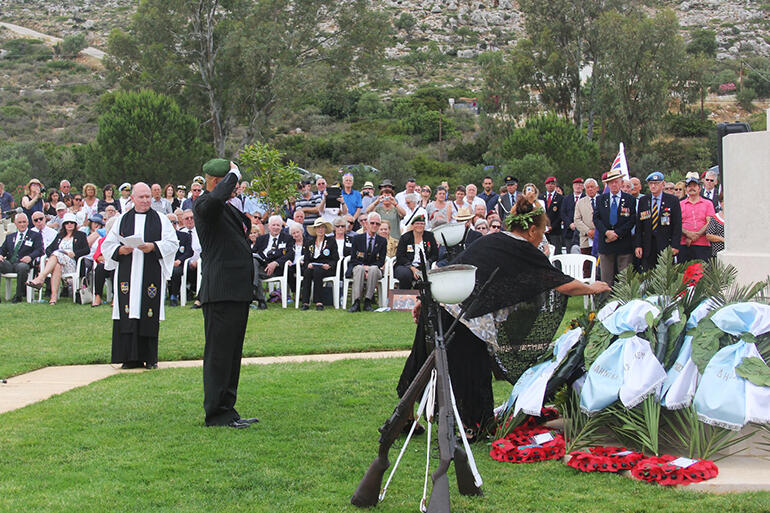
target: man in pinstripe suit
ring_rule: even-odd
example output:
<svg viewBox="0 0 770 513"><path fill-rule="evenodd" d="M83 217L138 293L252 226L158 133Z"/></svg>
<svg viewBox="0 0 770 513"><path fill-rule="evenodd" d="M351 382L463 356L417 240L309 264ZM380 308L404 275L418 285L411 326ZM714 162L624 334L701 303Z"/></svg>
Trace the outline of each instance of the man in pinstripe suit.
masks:
<svg viewBox="0 0 770 513"><path fill-rule="evenodd" d="M226 426L234 428L246 428L258 420L254 418L242 418L234 408L237 395L243 343L252 295L253 269L251 248L248 236L251 226L250 219L228 202L241 179L240 172L235 164L223 159L212 159L203 166L207 192L200 196L193 205L195 224L201 245L202 278L199 297L203 307L205 338L203 373L205 422L207 426Z"/></svg>

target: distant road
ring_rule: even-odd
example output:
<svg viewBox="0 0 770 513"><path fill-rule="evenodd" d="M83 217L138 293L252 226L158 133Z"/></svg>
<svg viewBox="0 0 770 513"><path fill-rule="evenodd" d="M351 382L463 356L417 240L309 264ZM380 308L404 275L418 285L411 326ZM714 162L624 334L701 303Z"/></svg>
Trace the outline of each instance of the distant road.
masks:
<svg viewBox="0 0 770 513"><path fill-rule="evenodd" d="M54 45L62 41L62 39L57 37L45 34L28 28L5 22L0 22L0 26L1 26L19 35L42 40L49 44ZM105 52L93 47L87 47L80 52L80 53L94 58L101 61L105 57Z"/></svg>

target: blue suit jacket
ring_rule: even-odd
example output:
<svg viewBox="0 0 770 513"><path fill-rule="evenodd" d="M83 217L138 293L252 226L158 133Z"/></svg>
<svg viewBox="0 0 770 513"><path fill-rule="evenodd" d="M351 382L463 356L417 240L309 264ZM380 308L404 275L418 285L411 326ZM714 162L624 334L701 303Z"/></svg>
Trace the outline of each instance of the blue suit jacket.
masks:
<svg viewBox="0 0 770 513"><path fill-rule="evenodd" d="M350 257L350 261L347 268L346 277L351 278L353 268L359 265L372 265L383 268L387 254L387 240L383 237L379 235L375 235L374 248L373 252L367 251L366 242L367 244L367 235L365 234L359 234L352 238L352 243Z"/></svg>
<svg viewBox="0 0 770 513"><path fill-rule="evenodd" d="M43 242L41 234L28 228L26 232L24 241L19 249L17 259L19 260L28 255L33 261L44 254ZM6 259L10 259L12 255L16 240L17 232L6 234L6 238L0 249L0 254Z"/></svg>
<svg viewBox="0 0 770 513"><path fill-rule="evenodd" d="M614 226L610 222L610 205L611 201L609 192L599 196L594 213L594 224L598 235L599 253L614 254L624 254L633 252L633 239L631 232L636 222L636 199L629 194L620 192L620 201L617 208L618 212L617 222ZM618 239L610 243L605 242L605 234L607 230L614 230L618 236Z"/></svg>

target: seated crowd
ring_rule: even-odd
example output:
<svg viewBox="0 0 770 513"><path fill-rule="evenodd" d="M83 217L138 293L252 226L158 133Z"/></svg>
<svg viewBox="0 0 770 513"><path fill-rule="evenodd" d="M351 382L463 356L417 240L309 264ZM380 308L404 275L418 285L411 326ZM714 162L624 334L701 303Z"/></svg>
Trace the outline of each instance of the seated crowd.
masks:
<svg viewBox="0 0 770 513"><path fill-rule="evenodd" d="M373 182L365 182L360 190L354 189L354 176L344 173L341 185L329 188L324 178L300 183L297 198L286 203L280 212L270 212L258 198L247 194L248 181L241 183L229 203L253 221L249 235L254 259L254 309L265 309L268 300L280 294L291 295L301 309L324 309L324 280L331 277L352 282L350 312L371 311L380 282L406 290L414 287L423 256L429 265L446 265L452 257L431 232L444 223L465 223L464 247L483 236L507 231L504 221L520 195L544 209L550 222L540 247L546 254L577 253L599 256L601 279L612 285L615 275L630 264L643 271L654 265L661 250L671 246L680 261L709 258L724 247L724 210L716 173L710 171L702 175L690 172L681 184L666 183L661 172L651 173L646 180L650 194L642 194L642 181L612 172L603 175L604 194L595 178L575 178L566 194L553 176L545 180L543 195L535 184L527 183L519 190L518 179L509 175L497 192L490 176L483 178L481 194L475 184L457 185L452 192L445 181L434 190L409 178L403 191L397 193L391 179L381 181L376 194ZM116 186L104 185L100 199L95 184L85 183L81 193L73 192L67 179L46 194L40 181L32 178L26 186L19 208L0 182L1 237L0 273L18 275L13 303L21 301L28 287L40 290L47 282L51 305L57 303L63 278L78 294L86 282L92 291L91 305L102 305L105 284L112 279L112 271L106 271L100 245L120 213L131 209L131 184ZM188 297L195 297L201 249L191 208L205 187L203 177L195 176L188 192L186 185L151 185L152 208L169 217L180 243L168 289L170 306L179 306L182 287L189 288ZM262 281L287 275L288 287L266 298ZM74 276L88 278L75 284Z"/></svg>

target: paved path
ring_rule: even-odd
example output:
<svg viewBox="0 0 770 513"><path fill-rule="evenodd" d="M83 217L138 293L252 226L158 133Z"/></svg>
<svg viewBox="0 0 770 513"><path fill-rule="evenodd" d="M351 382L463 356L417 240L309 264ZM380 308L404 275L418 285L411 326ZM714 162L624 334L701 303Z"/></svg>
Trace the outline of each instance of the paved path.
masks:
<svg viewBox="0 0 770 513"><path fill-rule="evenodd" d="M0 22L0 26L1 26L19 35L31 38L39 39L51 45L55 45L63 40L60 38L42 33L25 27L5 22ZM105 52L93 47L88 47L79 52L85 55L89 56L101 61L105 57Z"/></svg>
<svg viewBox="0 0 770 513"><path fill-rule="evenodd" d="M123 370L117 365L103 364L77 365L47 367L13 377L8 379L6 384L0 384L0 413L8 412L94 382L119 373L131 373L144 372L145 369ZM242 365L261 365L281 363L320 362L329 362L352 359L401 358L408 356L408 351L374 352L299 355L295 356L255 357L243 358ZM159 369L175 368L202 367L202 360L159 362Z"/></svg>

